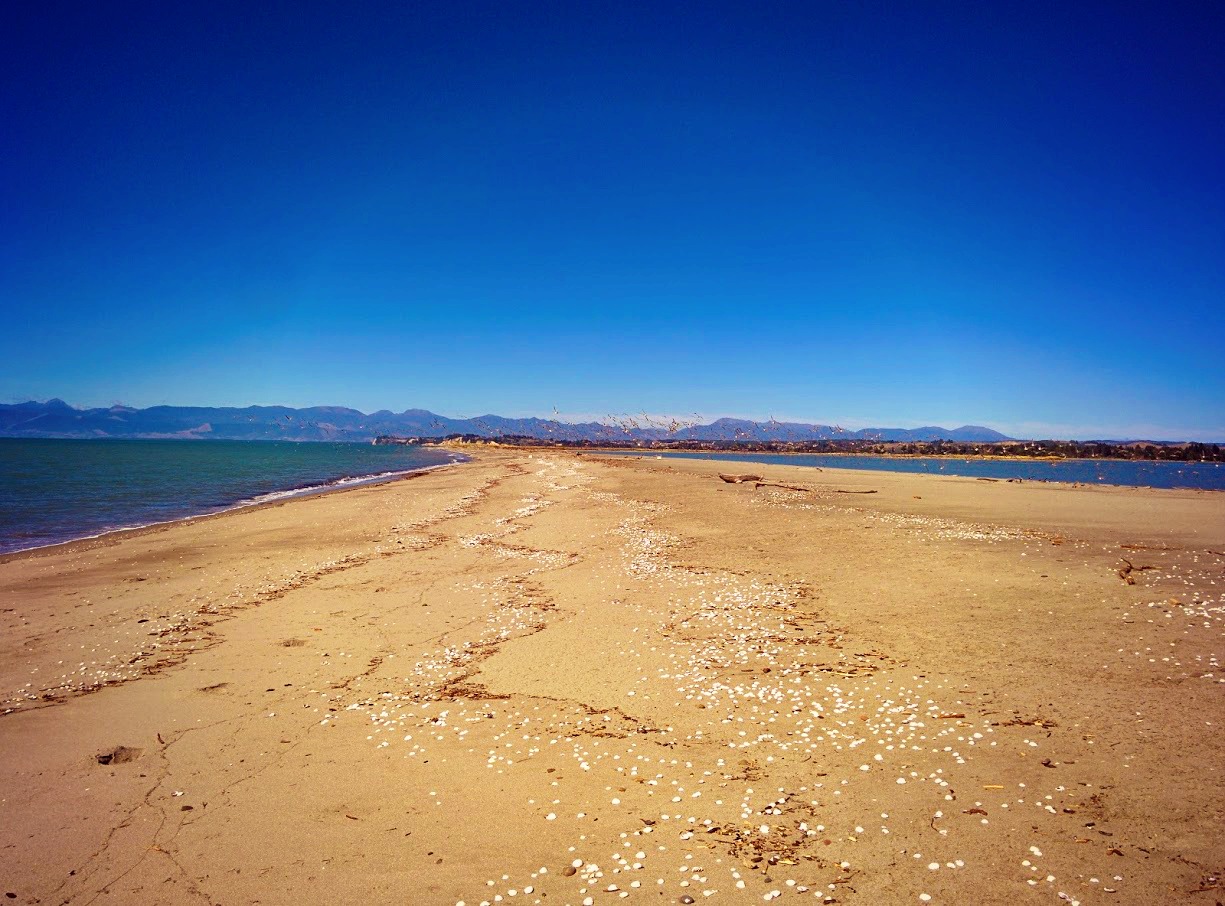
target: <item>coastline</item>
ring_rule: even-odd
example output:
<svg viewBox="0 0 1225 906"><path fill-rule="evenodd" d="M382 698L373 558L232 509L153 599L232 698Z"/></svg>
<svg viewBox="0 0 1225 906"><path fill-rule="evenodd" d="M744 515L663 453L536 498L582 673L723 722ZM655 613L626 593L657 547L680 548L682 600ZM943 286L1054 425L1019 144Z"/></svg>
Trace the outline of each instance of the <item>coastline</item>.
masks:
<svg viewBox="0 0 1225 906"><path fill-rule="evenodd" d="M722 463L473 447L464 469L442 469L0 558L0 836L17 902L277 902L410 898L427 904L635 902L762 902L766 896L817 903L1078 901L1141 904L1187 896L1220 870L1216 825L1225 808L1222 628L1225 624L1225 498L1196 491L980 481L952 476L765 465L766 488L720 482Z"/></svg>
<svg viewBox="0 0 1225 906"><path fill-rule="evenodd" d="M132 537L147 531L154 531L178 524L197 522L245 510L281 504L295 499L312 497L410 479L429 472L464 464L468 459L454 461L393 472L347 478L305 487L264 493L252 498L238 501L215 510L146 523L109 528L91 535L84 535L8 551L0 551L0 565L17 556L91 542L107 543L113 536Z"/></svg>
<svg viewBox="0 0 1225 906"><path fill-rule="evenodd" d="M1059 466L1131 463L1141 465L1152 463L1142 460L978 456L980 457L864 453L806 453L794 451L767 452L701 451L640 451L609 448L575 451L579 454L601 455L606 454L623 457L690 459L695 461L760 462L760 457L792 458L796 457L865 459L893 461L898 463L927 461L963 463L967 465L1007 463ZM1149 485L1062 478L1035 478L1031 476L975 476L965 473L843 466L823 462L816 470L827 469L921 475L928 474L937 477L973 477L979 480L1002 481L1012 480L1061 485L1072 487L1083 486L1133 488L1152 490L1192 490L1204 492L1222 492L1225 488L1198 487L1194 485L1164 487ZM1163 461L1162 465L1168 468L1211 465L1223 469L1221 474L1225 478L1225 466L1208 462ZM524 447L519 449L525 452L538 448ZM744 457L744 459L729 459L725 457ZM814 468L806 465L797 468Z"/></svg>

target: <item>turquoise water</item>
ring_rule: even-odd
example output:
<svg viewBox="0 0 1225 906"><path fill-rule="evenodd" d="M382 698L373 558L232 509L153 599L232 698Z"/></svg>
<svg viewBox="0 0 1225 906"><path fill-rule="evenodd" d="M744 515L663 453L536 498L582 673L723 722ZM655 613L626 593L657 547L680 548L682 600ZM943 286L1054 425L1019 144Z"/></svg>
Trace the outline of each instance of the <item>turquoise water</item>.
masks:
<svg viewBox="0 0 1225 906"><path fill-rule="evenodd" d="M0 439L0 553L47 545L110 531L195 516L280 497L319 492L360 483L389 480L406 473L463 459L458 454L434 448L343 443L317 443L214 441Z"/></svg>
<svg viewBox="0 0 1225 906"><path fill-rule="evenodd" d="M1225 464L1192 462L1157 462L1133 460L1022 460L962 459L947 457L894 457L846 454L825 455L786 454L673 452L658 455L764 464L869 470L1005 479L1015 478L1030 481L1047 481L1137 487L1225 490ZM650 450L633 453L618 453L610 455L657 455Z"/></svg>

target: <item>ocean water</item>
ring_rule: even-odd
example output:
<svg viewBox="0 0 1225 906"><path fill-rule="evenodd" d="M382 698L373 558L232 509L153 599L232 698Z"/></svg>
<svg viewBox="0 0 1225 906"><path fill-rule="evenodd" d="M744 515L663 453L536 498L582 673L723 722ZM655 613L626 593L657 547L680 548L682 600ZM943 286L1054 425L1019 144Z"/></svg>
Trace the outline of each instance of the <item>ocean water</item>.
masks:
<svg viewBox="0 0 1225 906"><path fill-rule="evenodd" d="M1013 479L1137 487L1225 490L1225 464L1193 462L1157 462L1133 460L1017 460L967 459L948 457L899 457L845 454L824 455L820 454L717 453L673 452L658 455L749 463L950 475L1002 480ZM646 450L633 453L618 453L613 455L657 455Z"/></svg>
<svg viewBox="0 0 1225 906"><path fill-rule="evenodd" d="M356 484L390 480L407 473L462 460L462 455L435 448L347 443L317 443L216 441L0 439L0 554L96 535L111 530L136 527L219 511L281 497L315 493Z"/></svg>

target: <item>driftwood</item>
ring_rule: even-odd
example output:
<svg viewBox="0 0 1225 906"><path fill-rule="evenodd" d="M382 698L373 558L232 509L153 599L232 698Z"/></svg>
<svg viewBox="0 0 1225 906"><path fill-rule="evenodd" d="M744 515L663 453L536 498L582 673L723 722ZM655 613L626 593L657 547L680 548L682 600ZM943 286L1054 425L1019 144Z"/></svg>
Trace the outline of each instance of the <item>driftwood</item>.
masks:
<svg viewBox="0 0 1225 906"><path fill-rule="evenodd" d="M853 490L836 490L835 493L848 494L873 494L878 493L877 490L865 490L861 491Z"/></svg>
<svg viewBox="0 0 1225 906"><path fill-rule="evenodd" d="M1127 558L1120 558L1124 564L1117 572L1120 578L1128 585L1135 585L1135 579L1130 574L1134 571L1153 570L1154 566L1148 565L1134 566Z"/></svg>
<svg viewBox="0 0 1225 906"><path fill-rule="evenodd" d="M761 481L755 483L755 489L759 489L763 487L772 487L809 493L811 489L802 487Z"/></svg>
<svg viewBox="0 0 1225 906"><path fill-rule="evenodd" d="M724 482L731 483L758 482L762 481L762 476L752 474L732 475L720 473L719 476Z"/></svg>

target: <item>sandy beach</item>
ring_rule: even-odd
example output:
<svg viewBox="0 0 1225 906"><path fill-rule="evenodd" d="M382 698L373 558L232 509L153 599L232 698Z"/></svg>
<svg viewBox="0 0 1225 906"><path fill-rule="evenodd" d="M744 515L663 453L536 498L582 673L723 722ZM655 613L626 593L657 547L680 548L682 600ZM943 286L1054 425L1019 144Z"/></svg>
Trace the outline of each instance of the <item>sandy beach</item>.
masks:
<svg viewBox="0 0 1225 906"><path fill-rule="evenodd" d="M0 893L16 904L514 903L891 903L1212 904L1225 900L1225 494L981 481L963 478L488 449L466 464L412 478L0 558ZM755 471L766 482L725 483L718 473Z"/></svg>

